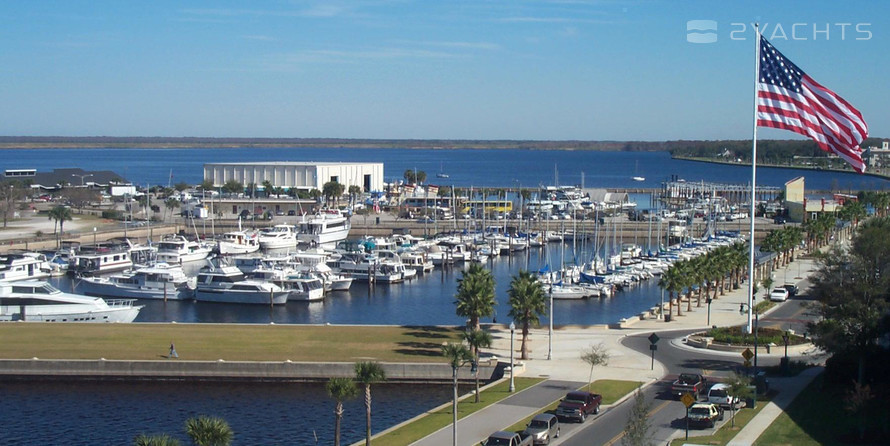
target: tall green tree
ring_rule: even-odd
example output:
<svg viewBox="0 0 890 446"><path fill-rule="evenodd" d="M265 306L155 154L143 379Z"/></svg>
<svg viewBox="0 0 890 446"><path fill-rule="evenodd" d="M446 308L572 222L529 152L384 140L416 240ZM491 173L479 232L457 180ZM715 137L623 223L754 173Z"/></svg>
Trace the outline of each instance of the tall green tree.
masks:
<svg viewBox="0 0 890 446"><path fill-rule="evenodd" d="M487 270L479 263L474 262L462 273L462 277L458 279L456 299L456 315L469 319L469 327L474 330L480 329L480 318L493 316L495 307L495 281L491 271Z"/></svg>
<svg viewBox="0 0 890 446"><path fill-rule="evenodd" d="M234 434L228 423L222 418L202 415L187 420L185 424L186 433L195 445L200 446L227 446L231 444Z"/></svg>
<svg viewBox="0 0 890 446"><path fill-rule="evenodd" d="M382 366L376 362L360 362L355 364L355 369L356 381L364 386L366 415L366 445L370 446L371 442L371 384L383 381L387 378Z"/></svg>
<svg viewBox="0 0 890 446"><path fill-rule="evenodd" d="M273 193L274 195L275 188L274 184L270 181L269 180L265 180L260 184L262 184L264 192L266 196L266 197L270 197Z"/></svg>
<svg viewBox="0 0 890 446"><path fill-rule="evenodd" d="M348 399L355 398L358 394L358 389L352 379L339 377L329 379L326 385L326 390L329 396L336 401L335 410L334 409L335 420L334 446L340 446L340 428L343 415L343 402Z"/></svg>
<svg viewBox="0 0 890 446"><path fill-rule="evenodd" d="M200 185L200 188L205 192L213 191L215 188L214 182L211 180L207 179L203 181L202 181Z"/></svg>
<svg viewBox="0 0 890 446"><path fill-rule="evenodd" d="M24 185L20 182L16 180L7 180L0 182L0 205L3 217L3 228L7 227L9 218L14 212L16 201L25 196L26 194Z"/></svg>
<svg viewBox="0 0 890 446"><path fill-rule="evenodd" d="M73 215L71 209L65 206L58 205L52 208L48 213L48 218L54 221L54 232L57 236L57 247L59 244L59 238L64 231L63 226L65 221L70 221L73 219ZM55 228L56 224L58 224L59 230L57 234Z"/></svg>
<svg viewBox="0 0 890 446"><path fill-rule="evenodd" d="M478 366L481 348L487 348L492 345L493 339L491 334L481 329L474 330L468 330L463 333L463 338L470 347L473 354L474 360L477 365L474 375L475 385L475 402L479 403L479 387Z"/></svg>
<svg viewBox="0 0 890 446"><path fill-rule="evenodd" d="M520 359L528 359L528 338L530 326L539 324L539 317L546 314L546 303L545 294L541 282L529 271L520 270L518 275L514 276L508 290L510 309L509 316L520 325L522 334L521 343L521 354Z"/></svg>
<svg viewBox="0 0 890 446"><path fill-rule="evenodd" d="M335 201L339 204L339 199L343 194L345 190L345 186L335 181L331 181L323 184L322 192L326 200L329 204Z"/></svg>
<svg viewBox="0 0 890 446"><path fill-rule="evenodd" d="M244 193L244 185L240 182L236 180L232 179L227 181L222 187L222 191L232 194Z"/></svg>
<svg viewBox="0 0 890 446"><path fill-rule="evenodd" d="M877 348L879 340L888 333L888 316L890 309L890 216L870 219L862 223L854 234L849 250L835 247L827 254L819 258L819 269L811 278L811 295L817 300L816 311L820 318L818 322L812 322L808 325L814 344L831 354L849 355L858 359L858 377L856 381L860 383L867 382L865 377L866 365L869 354Z"/></svg>
<svg viewBox="0 0 890 446"><path fill-rule="evenodd" d="M350 200L350 204L354 206L356 202L358 197L362 195L362 188L356 185L352 185L348 187L348 192Z"/></svg>
<svg viewBox="0 0 890 446"><path fill-rule="evenodd" d="M648 401L638 387L634 393L633 403L625 425L624 436L621 443L625 446L649 446L653 445L651 432L652 426L649 415L652 404Z"/></svg>

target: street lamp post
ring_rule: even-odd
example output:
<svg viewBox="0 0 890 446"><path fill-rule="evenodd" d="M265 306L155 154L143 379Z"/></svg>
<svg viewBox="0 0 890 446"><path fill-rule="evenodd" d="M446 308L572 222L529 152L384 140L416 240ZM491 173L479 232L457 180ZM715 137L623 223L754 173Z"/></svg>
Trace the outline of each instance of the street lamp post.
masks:
<svg viewBox="0 0 890 446"><path fill-rule="evenodd" d="M75 177L80 177L81 181L81 186L82 186L86 185L84 181L86 177L91 177L94 175L92 174L85 174L81 175L77 174L73 174L70 176Z"/></svg>
<svg viewBox="0 0 890 446"><path fill-rule="evenodd" d="M789 342L790 338L790 333L787 331L785 331L782 337L784 344L784 356L781 361L782 369L787 373L789 368L788 349Z"/></svg>
<svg viewBox="0 0 890 446"><path fill-rule="evenodd" d="M97 227L93 227L94 241L94 246L97 245Z"/></svg>
<svg viewBox="0 0 890 446"><path fill-rule="evenodd" d="M552 348L553 326L553 305L552 284L550 284L549 289L549 318L548 341L548 352L547 359L550 360L552 359Z"/></svg>
<svg viewBox="0 0 890 446"><path fill-rule="evenodd" d="M515 392L514 375L514 342L515 324L512 320L509 326L510 332L510 377L509 392Z"/></svg>

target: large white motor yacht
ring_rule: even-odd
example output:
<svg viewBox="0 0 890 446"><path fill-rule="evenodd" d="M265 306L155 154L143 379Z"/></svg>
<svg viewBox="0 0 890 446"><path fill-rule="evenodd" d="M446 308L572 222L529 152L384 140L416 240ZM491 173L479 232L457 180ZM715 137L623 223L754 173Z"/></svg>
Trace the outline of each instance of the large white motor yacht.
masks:
<svg viewBox="0 0 890 446"><path fill-rule="evenodd" d="M170 264L180 264L188 262L202 260L208 257L212 249L197 241L191 241L180 235L172 235L161 240L158 245L158 250L157 257L158 261Z"/></svg>
<svg viewBox="0 0 890 446"><path fill-rule="evenodd" d="M297 244L297 237L293 226L284 224L278 224L259 233L259 245L264 250L290 248L295 248Z"/></svg>
<svg viewBox="0 0 890 446"><path fill-rule="evenodd" d="M220 255L239 255L253 253L260 249L259 239L256 233L248 233L244 231L234 231L225 233L221 239L217 243L217 250Z"/></svg>
<svg viewBox="0 0 890 446"><path fill-rule="evenodd" d="M89 323L108 322L132 322L137 316L142 306L134 306L134 300L105 300L101 298L62 292L44 281L22 281L18 282L0 284L0 322L16 321L41 322L85 322Z"/></svg>
<svg viewBox="0 0 890 446"><path fill-rule="evenodd" d="M246 280L244 275L236 266L210 266L203 269L198 273L195 295L197 301L228 303L263 304L267 305L274 304L283 304L287 302L289 292L274 284L255 280Z"/></svg>
<svg viewBox="0 0 890 446"><path fill-rule="evenodd" d="M300 243L314 245L329 245L346 239L351 227L350 219L341 212L337 210L325 210L311 217L303 216L298 226L298 232L297 237Z"/></svg>
<svg viewBox="0 0 890 446"><path fill-rule="evenodd" d="M27 252L19 254L6 254L0 258L0 282L9 282L23 280L32 280L50 277L52 270L52 266L47 259L45 255L40 253Z"/></svg>
<svg viewBox="0 0 890 446"><path fill-rule="evenodd" d="M181 266L159 263L153 266L140 268L119 273L106 277L86 277L77 282L76 289L88 295L131 298L144 299L168 299L175 300L190 299L194 298L195 280L185 275Z"/></svg>

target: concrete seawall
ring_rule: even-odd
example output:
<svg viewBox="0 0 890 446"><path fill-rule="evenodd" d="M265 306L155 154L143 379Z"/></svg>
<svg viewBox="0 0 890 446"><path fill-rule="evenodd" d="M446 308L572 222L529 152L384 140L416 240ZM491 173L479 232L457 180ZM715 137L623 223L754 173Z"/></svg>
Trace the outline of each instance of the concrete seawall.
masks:
<svg viewBox="0 0 890 446"><path fill-rule="evenodd" d="M88 360L53 360L31 359L27 360L0 360L0 380L53 380L105 380L110 379L138 381L143 380L224 381L275 381L316 382L325 381L332 377L354 377L354 362L322 363L280 361L268 362L164 360L152 361ZM388 382L452 382L452 369L448 363L382 363ZM503 372L496 359L479 363L479 380L487 381ZM469 365L459 369L458 376L461 380L473 380Z"/></svg>

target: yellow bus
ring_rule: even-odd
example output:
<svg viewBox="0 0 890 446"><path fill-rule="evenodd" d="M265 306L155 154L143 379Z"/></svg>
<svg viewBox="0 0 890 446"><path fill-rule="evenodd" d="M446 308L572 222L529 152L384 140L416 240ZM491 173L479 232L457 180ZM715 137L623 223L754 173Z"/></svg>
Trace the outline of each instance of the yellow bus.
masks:
<svg viewBox="0 0 890 446"><path fill-rule="evenodd" d="M509 200L469 200L464 203L463 213L468 214L479 215L483 212L488 213L492 212L507 213L511 212L513 209L513 203Z"/></svg>

